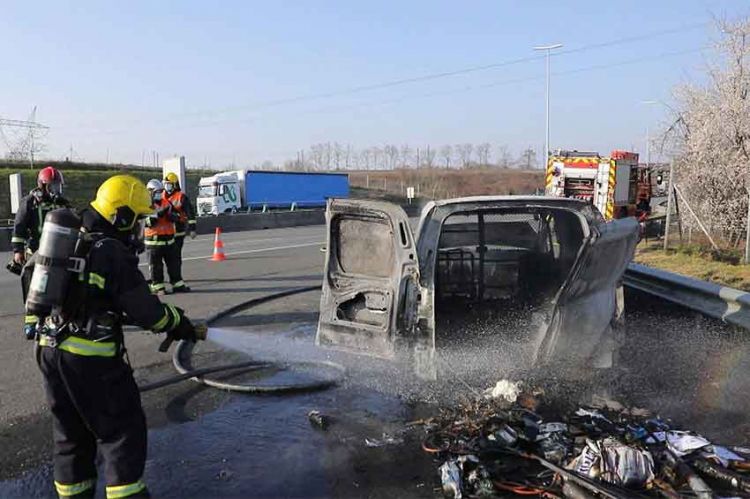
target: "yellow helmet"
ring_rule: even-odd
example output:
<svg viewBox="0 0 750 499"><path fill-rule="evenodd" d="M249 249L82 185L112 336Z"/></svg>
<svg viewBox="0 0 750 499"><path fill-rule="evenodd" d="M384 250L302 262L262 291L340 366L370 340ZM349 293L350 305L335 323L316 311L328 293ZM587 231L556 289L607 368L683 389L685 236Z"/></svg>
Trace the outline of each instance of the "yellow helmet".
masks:
<svg viewBox="0 0 750 499"><path fill-rule="evenodd" d="M101 184L97 192L96 197L89 205L120 231L128 231L133 228L137 219L153 213L151 196L142 181L132 176L120 174L111 177Z"/></svg>
<svg viewBox="0 0 750 499"><path fill-rule="evenodd" d="M164 184L171 183L173 189L166 189L169 186L165 185L165 189L170 192L174 189L180 189L179 180L178 176L174 172L170 172L165 175L165 176L163 180Z"/></svg>

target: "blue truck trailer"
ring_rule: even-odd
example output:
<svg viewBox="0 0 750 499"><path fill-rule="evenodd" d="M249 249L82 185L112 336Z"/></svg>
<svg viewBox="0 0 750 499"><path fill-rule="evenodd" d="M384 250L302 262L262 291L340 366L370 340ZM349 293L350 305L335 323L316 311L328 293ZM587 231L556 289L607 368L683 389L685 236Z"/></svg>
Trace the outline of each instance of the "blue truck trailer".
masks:
<svg viewBox="0 0 750 499"><path fill-rule="evenodd" d="M276 172L272 171L240 170L218 173L210 177L200 178L197 203L198 215L216 215L224 213L233 213L262 208L307 208L324 207L328 198L344 198L349 196L349 183L348 174L341 173Z"/></svg>

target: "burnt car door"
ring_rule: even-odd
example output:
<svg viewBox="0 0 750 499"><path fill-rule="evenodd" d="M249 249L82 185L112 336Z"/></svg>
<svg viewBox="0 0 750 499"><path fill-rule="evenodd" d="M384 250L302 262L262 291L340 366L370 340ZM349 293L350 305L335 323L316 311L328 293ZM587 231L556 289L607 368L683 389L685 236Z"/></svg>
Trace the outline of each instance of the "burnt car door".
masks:
<svg viewBox="0 0 750 499"><path fill-rule="evenodd" d="M328 201L326 217L327 223L327 249L316 344L388 359L394 358L402 342L407 342L416 325L419 296L419 271L416 246L407 216L400 207L386 202L336 199Z"/></svg>
<svg viewBox="0 0 750 499"><path fill-rule="evenodd" d="M623 275L632 258L638 237L638 222L633 218L625 218L606 223L592 225L590 235L581 248L577 260L566 281L559 292L551 320L537 352L537 362L585 363L606 367L607 358L615 347L612 328L618 309L618 289Z"/></svg>

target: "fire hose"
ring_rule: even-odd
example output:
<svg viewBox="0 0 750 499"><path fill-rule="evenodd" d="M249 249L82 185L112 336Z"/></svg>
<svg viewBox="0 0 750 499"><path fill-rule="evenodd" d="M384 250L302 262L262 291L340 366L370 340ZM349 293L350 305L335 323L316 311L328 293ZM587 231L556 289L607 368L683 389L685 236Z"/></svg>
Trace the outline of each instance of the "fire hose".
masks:
<svg viewBox="0 0 750 499"><path fill-rule="evenodd" d="M172 361L179 374L174 376L140 386L139 391L144 392L190 379L195 382L211 387L234 392L253 394L284 394L316 391L326 389L338 384L345 374L345 368L337 363L326 361L312 361L288 363L272 363L252 360L203 368L193 368L191 360L195 342L180 340L174 351ZM207 378L207 374L232 371L237 374L267 369L286 370L297 368L311 368L335 371L337 376L327 379L277 385L253 383L244 384L230 383ZM206 326L213 326L222 319L261 304L291 296L317 290L320 286L297 288L248 300L222 310L207 319Z"/></svg>

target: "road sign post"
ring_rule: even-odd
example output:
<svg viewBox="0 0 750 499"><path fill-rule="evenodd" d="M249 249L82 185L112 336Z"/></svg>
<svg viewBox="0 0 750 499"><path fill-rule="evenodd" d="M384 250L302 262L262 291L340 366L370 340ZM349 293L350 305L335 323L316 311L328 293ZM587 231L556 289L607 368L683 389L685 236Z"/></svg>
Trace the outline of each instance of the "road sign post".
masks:
<svg viewBox="0 0 750 499"><path fill-rule="evenodd" d="M406 191L409 204L413 203L412 202L412 200L415 196L415 188L411 186L409 187L407 187Z"/></svg>
<svg viewBox="0 0 750 499"><path fill-rule="evenodd" d="M10 191L10 195L11 213L15 215L17 212L20 205L20 202L23 196L21 173L9 174Z"/></svg>

